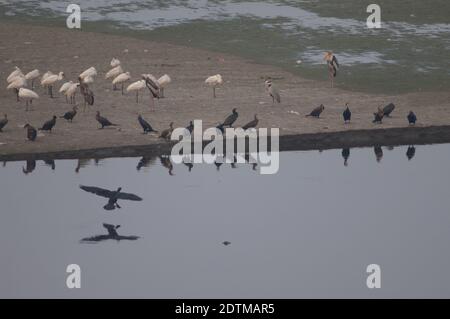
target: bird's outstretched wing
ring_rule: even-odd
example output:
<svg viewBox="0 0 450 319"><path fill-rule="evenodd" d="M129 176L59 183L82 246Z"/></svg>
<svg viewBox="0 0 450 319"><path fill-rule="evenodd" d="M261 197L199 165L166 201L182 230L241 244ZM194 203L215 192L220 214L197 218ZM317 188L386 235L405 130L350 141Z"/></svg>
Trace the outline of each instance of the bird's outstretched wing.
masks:
<svg viewBox="0 0 450 319"><path fill-rule="evenodd" d="M126 200L137 201L141 201L144 200L140 197L134 194L128 193L124 193L120 192L117 196L117 199Z"/></svg>
<svg viewBox="0 0 450 319"><path fill-rule="evenodd" d="M87 192L89 192L99 196L107 198L111 198L114 194L115 193L109 190L96 187L86 186L80 185L79 187L83 190Z"/></svg>

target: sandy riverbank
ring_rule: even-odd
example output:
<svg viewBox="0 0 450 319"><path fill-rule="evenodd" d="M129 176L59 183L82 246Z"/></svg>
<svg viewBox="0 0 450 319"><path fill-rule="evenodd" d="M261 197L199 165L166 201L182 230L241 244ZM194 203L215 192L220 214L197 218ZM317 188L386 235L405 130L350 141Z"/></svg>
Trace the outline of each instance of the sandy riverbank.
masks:
<svg viewBox="0 0 450 319"><path fill-rule="evenodd" d="M215 125L226 117L234 106L238 108L239 118L235 125L243 125L252 119L256 112L260 117L260 127L279 127L282 136L345 131L352 131L356 134L339 135L357 139L359 131L407 127L406 114L411 109L419 116L419 127L450 125L450 93L414 93L397 96L373 95L328 88L328 83L306 80L271 66L261 65L236 57L195 49L115 36L61 29L2 23L0 27L0 78L3 84L0 90L0 113L7 113L10 121L0 136L0 156L94 149L136 145L162 144L155 135L143 135L136 118L139 112L158 130L165 129L172 120L176 127L186 126L193 119L202 119L204 127ZM6 78L16 64L25 72L37 68L43 73L48 70L56 73L62 70L66 75L66 79L75 81L79 73L93 65L100 71L92 88L96 96L96 104L84 113L80 112L72 124L59 119L53 133L38 137L37 142L28 142L25 137L26 133L22 126L27 122L38 128L54 114L61 115L72 108L59 93L53 100L44 94L44 89L38 86L35 91L42 97L33 103L35 111L25 112L24 102L17 103L12 91L6 90ZM104 74L110 69L109 62L113 56L119 57L125 70L132 72L132 81L137 81L142 73L150 73L159 76L167 72L174 80L166 90L166 98L156 101L156 108L150 109L148 91L141 96L140 103L136 104L134 94L121 95L120 91L111 91L111 82L104 79ZM392 118L386 119L382 125L371 124L372 114L377 107L393 101L397 106ZM266 76L271 76L282 94L282 104L274 106L265 92L263 83ZM213 100L211 90L204 85L204 78L217 73L222 74L225 82L222 88L217 90L217 98ZM97 110L114 122L120 124L120 129L99 130L94 117ZM322 103L327 107L322 118L318 120L303 117L313 108ZM345 102L349 102L353 113L352 124L344 125L341 116Z"/></svg>

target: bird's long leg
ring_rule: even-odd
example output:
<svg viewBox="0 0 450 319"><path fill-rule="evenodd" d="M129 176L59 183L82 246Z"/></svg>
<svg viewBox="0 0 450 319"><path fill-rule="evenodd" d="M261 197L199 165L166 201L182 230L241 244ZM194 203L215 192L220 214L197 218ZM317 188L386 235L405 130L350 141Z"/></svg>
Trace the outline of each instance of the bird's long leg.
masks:
<svg viewBox="0 0 450 319"><path fill-rule="evenodd" d="M136 91L136 103L138 103L138 95L139 91Z"/></svg>
<svg viewBox="0 0 450 319"><path fill-rule="evenodd" d="M160 92L161 90L161 98L162 98L166 97L164 95L164 88L161 88Z"/></svg>
<svg viewBox="0 0 450 319"><path fill-rule="evenodd" d="M116 84L113 84L113 91L116 91L117 89Z"/></svg>
<svg viewBox="0 0 450 319"><path fill-rule="evenodd" d="M15 89L16 96L17 100L18 103L19 101L19 90L17 89Z"/></svg>
<svg viewBox="0 0 450 319"><path fill-rule="evenodd" d="M154 102L154 98L152 94L150 94L150 108L154 108L155 104Z"/></svg>
<svg viewBox="0 0 450 319"><path fill-rule="evenodd" d="M124 94L123 91L124 84L122 83L121 89L122 93L122 96Z"/></svg>
<svg viewBox="0 0 450 319"><path fill-rule="evenodd" d="M33 79L31 84L31 88L34 89L34 79Z"/></svg>
<svg viewBox="0 0 450 319"><path fill-rule="evenodd" d="M216 98L215 87L213 87L213 98Z"/></svg>
<svg viewBox="0 0 450 319"><path fill-rule="evenodd" d="M28 111L28 98L26 101L26 111Z"/></svg>
<svg viewBox="0 0 450 319"><path fill-rule="evenodd" d="M53 85L49 86L50 92L50 97L53 98L53 89L52 91L53 86L51 86Z"/></svg>

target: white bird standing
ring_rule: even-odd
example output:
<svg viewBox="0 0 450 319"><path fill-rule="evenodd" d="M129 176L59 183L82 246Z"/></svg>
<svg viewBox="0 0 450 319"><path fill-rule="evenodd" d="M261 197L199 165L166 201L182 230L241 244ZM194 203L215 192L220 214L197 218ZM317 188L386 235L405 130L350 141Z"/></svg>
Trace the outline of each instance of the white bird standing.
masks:
<svg viewBox="0 0 450 319"><path fill-rule="evenodd" d="M15 65L15 70L9 74L9 76L7 78L7 82L10 83L14 81L15 77L19 76L23 76L23 74L21 70L16 66Z"/></svg>
<svg viewBox="0 0 450 319"><path fill-rule="evenodd" d="M110 63L111 67L115 68L116 67L120 65L121 64L120 60L114 57L113 58Z"/></svg>
<svg viewBox="0 0 450 319"><path fill-rule="evenodd" d="M68 89L73 83L73 81L68 81L70 82L64 82L66 83L62 84L59 90L59 93L61 93L65 95L65 93ZM68 102L67 95L66 97L66 102Z"/></svg>
<svg viewBox="0 0 450 319"><path fill-rule="evenodd" d="M23 76L17 76L11 79L13 80L7 87L7 89L14 89L14 91L17 97L17 101L19 101L19 95L18 95L20 87L21 88L26 87L27 83L25 77Z"/></svg>
<svg viewBox="0 0 450 319"><path fill-rule="evenodd" d="M40 83L42 87L43 86L45 88L48 86L43 83L45 79L54 74L50 71L48 71L46 72L42 75Z"/></svg>
<svg viewBox="0 0 450 319"><path fill-rule="evenodd" d="M122 65L119 65L115 67L107 72L105 76L105 79L114 78L123 73L124 71L121 66ZM116 90L116 86L114 84L113 90Z"/></svg>
<svg viewBox="0 0 450 319"><path fill-rule="evenodd" d="M216 88L217 87L223 84L223 80L220 74L216 74L216 75L208 77L205 81L205 84L212 87L213 89L213 97L216 98L215 90Z"/></svg>
<svg viewBox="0 0 450 319"><path fill-rule="evenodd" d="M82 80L84 84L90 84L94 83L94 77L92 76L87 76L82 79Z"/></svg>
<svg viewBox="0 0 450 319"><path fill-rule="evenodd" d="M28 103L32 104L32 100L34 99L38 99L39 97L37 93L29 89L24 88L20 88L18 94L19 97L26 100L26 111L28 111Z"/></svg>
<svg viewBox="0 0 450 319"><path fill-rule="evenodd" d="M35 69L29 72L25 75L25 79L29 81L30 79L31 81L31 87L33 90L34 86L34 80L40 76L40 73L38 69Z"/></svg>
<svg viewBox="0 0 450 319"><path fill-rule="evenodd" d="M41 81L41 84L48 87L50 97L53 98L53 92L52 94L53 89L53 85L64 78L64 73L60 71L58 75L55 74L47 76L46 78Z"/></svg>
<svg viewBox="0 0 450 319"><path fill-rule="evenodd" d="M157 81L160 86L160 90L161 94L160 97L163 98L164 98L164 90L166 86L170 83L171 83L171 79L169 75L165 74L164 75L160 77Z"/></svg>
<svg viewBox="0 0 450 319"><path fill-rule="evenodd" d="M138 103L138 97L139 91L146 87L145 80L140 80L132 83L126 88L127 92L134 91L136 91L136 103Z"/></svg>
<svg viewBox="0 0 450 319"><path fill-rule="evenodd" d="M120 84L121 84L121 88L122 94L123 96L123 91L124 83L130 80L131 76L130 77L130 72L126 72L121 74L120 73L117 77L116 76L112 82L113 85Z"/></svg>
<svg viewBox="0 0 450 319"><path fill-rule="evenodd" d="M87 69L80 74L79 77L84 80L87 77L95 77L97 75L97 71L96 71L95 67L91 67Z"/></svg>
<svg viewBox="0 0 450 319"><path fill-rule="evenodd" d="M68 103L73 104L75 103L75 97L76 91L80 84L78 83L72 83L66 90L64 93L66 97L66 101L69 97L70 102Z"/></svg>

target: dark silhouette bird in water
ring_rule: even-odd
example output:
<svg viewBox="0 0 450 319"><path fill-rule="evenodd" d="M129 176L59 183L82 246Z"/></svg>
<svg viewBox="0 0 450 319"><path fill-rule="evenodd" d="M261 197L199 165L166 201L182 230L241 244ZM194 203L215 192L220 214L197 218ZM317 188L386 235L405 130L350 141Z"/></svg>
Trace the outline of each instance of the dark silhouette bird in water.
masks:
<svg viewBox="0 0 450 319"><path fill-rule="evenodd" d="M188 161L183 161L183 164L187 167L190 173L193 167L194 166L192 162Z"/></svg>
<svg viewBox="0 0 450 319"><path fill-rule="evenodd" d="M72 110L67 112L62 116L59 118L63 118L67 121L72 122L77 113L77 106L74 106Z"/></svg>
<svg viewBox="0 0 450 319"><path fill-rule="evenodd" d="M194 125L193 121L190 121L190 124L186 127L186 131L187 129L191 135L194 129Z"/></svg>
<svg viewBox="0 0 450 319"><path fill-rule="evenodd" d="M376 157L376 161L379 162L380 162L383 156L383 151L381 147L379 146L375 146L374 148L374 152Z"/></svg>
<svg viewBox="0 0 450 319"><path fill-rule="evenodd" d="M151 125L139 114L138 119L138 121L141 126L143 130L144 135L145 134L149 133L154 132L156 133L157 131L153 129Z"/></svg>
<svg viewBox="0 0 450 319"><path fill-rule="evenodd" d="M81 243L94 242L99 242L107 240L118 240L116 241L125 240L136 240L140 238L139 236L122 236L117 233L117 229L121 226L119 225L114 225L103 223L103 227L107 230L108 234L100 235L84 238L80 240Z"/></svg>
<svg viewBox="0 0 450 319"><path fill-rule="evenodd" d="M172 121L169 125L169 128L162 131L159 137L167 140L170 140L172 132L173 132L173 123Z"/></svg>
<svg viewBox="0 0 450 319"><path fill-rule="evenodd" d="M8 121L8 119L7 114L4 114L4 118L1 120L0 121L0 132L2 132L2 129L7 125Z"/></svg>
<svg viewBox="0 0 450 319"><path fill-rule="evenodd" d="M55 160L51 159L49 160L44 160L44 163L48 166L50 166L52 170L55 170L56 165L55 164Z"/></svg>
<svg viewBox="0 0 450 319"><path fill-rule="evenodd" d="M110 122L107 118L101 116L99 111L97 111L96 116L96 120L101 124L101 128L98 129L103 129L104 127L113 126L119 126L116 124L114 124Z"/></svg>
<svg viewBox="0 0 450 319"><path fill-rule="evenodd" d="M103 208L106 210L113 210L117 208L121 208L116 201L121 200L142 201L142 198L134 194L121 192L122 188L120 187L115 191L113 191L97 187L86 186L80 185L80 188L85 191L103 197L108 198L108 202Z"/></svg>
<svg viewBox="0 0 450 319"><path fill-rule="evenodd" d="M274 105L276 100L277 103L281 103L281 97L278 89L274 87L271 79L269 79L265 81L265 87L268 94L272 97L273 103Z"/></svg>
<svg viewBox="0 0 450 319"><path fill-rule="evenodd" d="M344 123L349 123L351 120L351 116L352 114L349 108L348 103L346 103L346 109L344 110L343 115Z"/></svg>
<svg viewBox="0 0 450 319"><path fill-rule="evenodd" d="M409 146L407 150L406 155L409 161L415 156L416 148L413 146Z"/></svg>
<svg viewBox="0 0 450 319"><path fill-rule="evenodd" d="M319 118L321 114L324 110L325 108L323 104L319 105L321 106L315 108L315 109L312 110L310 114L306 115L306 117L312 117Z"/></svg>
<svg viewBox="0 0 450 319"><path fill-rule="evenodd" d="M238 116L238 113L236 108L233 108L232 113L232 114L228 116L222 124L222 127L232 127L233 123L237 120Z"/></svg>
<svg viewBox="0 0 450 319"><path fill-rule="evenodd" d="M350 150L349 148L346 148L342 149L342 156L344 160L344 166L348 166L348 161L350 154Z"/></svg>
<svg viewBox="0 0 450 319"><path fill-rule="evenodd" d="M171 161L169 156L158 156L160 157L160 161L163 167L167 168L168 170L169 175L171 176L175 175L173 173L173 165Z"/></svg>
<svg viewBox="0 0 450 319"><path fill-rule="evenodd" d="M49 131L51 133L54 126L55 126L57 117L54 115L51 120L48 121L44 123L44 125L38 130L45 131Z"/></svg>
<svg viewBox="0 0 450 319"><path fill-rule="evenodd" d="M383 108L383 115L389 117L390 117L391 113L394 111L395 107L396 106L392 103L391 103L387 105Z"/></svg>
<svg viewBox="0 0 450 319"><path fill-rule="evenodd" d="M417 118L413 111L410 111L407 117L408 121L410 125L415 125L417 120Z"/></svg>
<svg viewBox="0 0 450 319"><path fill-rule="evenodd" d="M256 128L256 125L257 127L259 121L257 117L257 114L254 115L254 120L253 120L246 124L241 128L244 130L246 130L250 128Z"/></svg>
<svg viewBox="0 0 450 319"><path fill-rule="evenodd" d="M154 163L155 159L155 157L153 157L143 156L139 161L137 167L135 168L139 171L144 167L148 167Z"/></svg>
<svg viewBox="0 0 450 319"><path fill-rule="evenodd" d="M36 166L36 161L34 160L27 160L26 163L26 167L23 167L22 170L25 175L26 175L33 172L35 170Z"/></svg>
<svg viewBox="0 0 450 319"><path fill-rule="evenodd" d="M384 118L384 113L382 109L380 107L377 112L372 114L374 114L374 120L371 122L378 124L382 124L383 116Z"/></svg>
<svg viewBox="0 0 450 319"><path fill-rule="evenodd" d="M231 245L230 244L232 243L228 241L225 241L221 243L225 246Z"/></svg>
<svg viewBox="0 0 450 319"><path fill-rule="evenodd" d="M28 140L33 141L35 141L37 136L37 131L34 127L29 124L27 124L23 127L27 129L27 136Z"/></svg>

